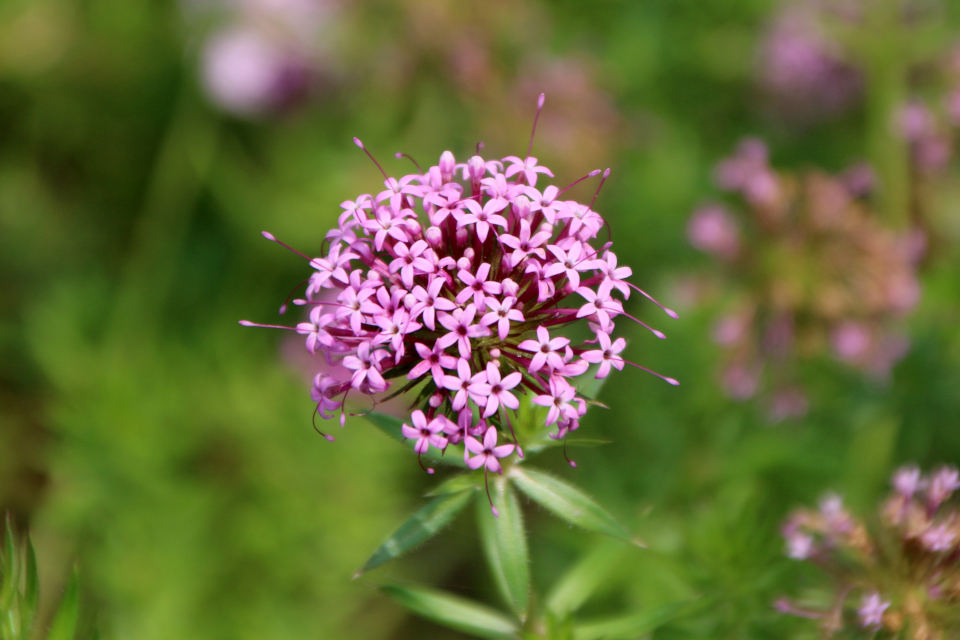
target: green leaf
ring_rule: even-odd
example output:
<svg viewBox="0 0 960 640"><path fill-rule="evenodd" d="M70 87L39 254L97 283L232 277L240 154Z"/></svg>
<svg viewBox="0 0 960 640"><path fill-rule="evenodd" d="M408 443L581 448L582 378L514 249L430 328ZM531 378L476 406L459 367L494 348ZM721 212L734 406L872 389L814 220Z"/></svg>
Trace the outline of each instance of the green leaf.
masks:
<svg viewBox="0 0 960 640"><path fill-rule="evenodd" d="M466 633L485 638L497 639L510 638L520 631L518 626L511 620L499 612L467 600L438 591L421 587L413 588L386 585L380 588L386 594L415 613L440 624Z"/></svg>
<svg viewBox="0 0 960 640"><path fill-rule="evenodd" d="M28 535L26 542L27 563L24 596L20 606L22 634L24 638L30 638L39 600L39 584L38 567L34 548L31 540Z"/></svg>
<svg viewBox="0 0 960 640"><path fill-rule="evenodd" d="M458 514L473 496L472 492L462 491L435 498L403 524L381 545L354 576L354 578L366 572L393 560L436 534Z"/></svg>
<svg viewBox="0 0 960 640"><path fill-rule="evenodd" d="M546 610L559 615L571 613L580 608L591 596L600 585L607 581L611 572L617 567L625 547L618 543L604 539L597 545L557 581L545 599Z"/></svg>
<svg viewBox="0 0 960 640"><path fill-rule="evenodd" d="M403 419L377 412L371 412L364 415L365 418L393 439L403 444L412 450L415 441L403 438L401 428L404 423ZM449 447L446 454L442 454L431 446L423 457L441 464L465 468L466 464L463 459L463 451L461 447Z"/></svg>
<svg viewBox="0 0 960 640"><path fill-rule="evenodd" d="M588 530L606 534L625 541L642 546L616 519L580 490L558 479L543 473L515 466L510 473L511 478L520 490L564 520Z"/></svg>
<svg viewBox="0 0 960 640"><path fill-rule="evenodd" d="M0 590L0 613L10 612L13 607L14 601L17 595L20 581L20 564L13 532L11 515L7 512L5 522L5 534L3 566L3 577L2 590ZM11 621L4 621L8 625Z"/></svg>
<svg viewBox="0 0 960 640"><path fill-rule="evenodd" d="M75 567L73 571L63 597L53 618L47 640L73 640L79 615L79 572Z"/></svg>
<svg viewBox="0 0 960 640"><path fill-rule="evenodd" d="M493 501L499 512L499 517L493 516L487 503L482 500L477 500L477 520L485 553L497 586L508 605L517 613L521 620L526 619L530 584L529 557L522 513L516 495L505 478L497 478L493 488Z"/></svg>
<svg viewBox="0 0 960 640"><path fill-rule="evenodd" d="M480 487L482 475L471 473L467 473L456 476L445 481L428 492L424 497L431 497L450 494L472 489L475 490Z"/></svg>
<svg viewBox="0 0 960 640"><path fill-rule="evenodd" d="M631 640L639 636L650 632L679 616L691 604L689 600L665 605L625 616L577 625L574 630L574 640Z"/></svg>

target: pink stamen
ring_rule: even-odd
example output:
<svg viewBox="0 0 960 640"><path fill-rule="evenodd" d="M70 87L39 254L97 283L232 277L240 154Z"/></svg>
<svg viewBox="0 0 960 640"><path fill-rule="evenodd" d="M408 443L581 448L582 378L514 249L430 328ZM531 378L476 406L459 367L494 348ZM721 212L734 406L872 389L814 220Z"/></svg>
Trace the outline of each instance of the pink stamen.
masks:
<svg viewBox="0 0 960 640"><path fill-rule="evenodd" d="M399 159L404 157L408 159L413 163L417 170L419 175L424 175L420 166L413 157L405 153L401 152L394 153L395 158Z"/></svg>
<svg viewBox="0 0 960 640"><path fill-rule="evenodd" d="M591 172L570 184L565 187L558 192L557 197L558 197L571 188L577 184L589 178L595 177L601 173L601 170L598 169Z"/></svg>
<svg viewBox="0 0 960 640"><path fill-rule="evenodd" d="M312 259L283 242L279 240L272 234L266 231L262 231L262 236L270 241L274 242L284 247L294 253L309 261L312 261Z"/></svg>
<svg viewBox="0 0 960 640"><path fill-rule="evenodd" d="M279 311L279 315L284 315L291 301L292 297L296 291L311 279L308 277L302 281L292 289L286 298L284 304L280 307ZM293 304L297 305L298 300L294 300Z"/></svg>
<svg viewBox="0 0 960 640"><path fill-rule="evenodd" d="M537 109L529 142L526 158L529 159L532 150L532 146L538 120L545 101L545 94L541 93L538 98Z"/></svg>
<svg viewBox="0 0 960 640"><path fill-rule="evenodd" d="M669 316L674 319L678 319L679 315L674 311L666 307L660 303L654 298L643 290L631 283L624 280L628 286L640 293L659 307Z"/></svg>
<svg viewBox="0 0 960 640"><path fill-rule="evenodd" d="M251 327L272 328L288 330L296 331L297 329L293 327L279 325L263 324L256 323L246 320L239 321L240 326Z"/></svg>
<svg viewBox="0 0 960 640"><path fill-rule="evenodd" d="M563 454L565 458L572 468L576 468L577 466L576 462L569 458L567 452L567 442L566 437L564 437L563 450Z"/></svg>
<svg viewBox="0 0 960 640"><path fill-rule="evenodd" d="M679 386L679 382L676 380L658 373L647 368L627 360L623 359L624 363L628 364L660 378L670 384L674 386Z"/></svg>
<svg viewBox="0 0 960 640"><path fill-rule="evenodd" d="M389 178L380 164L365 147L358 137L354 137L353 140L356 145L365 152L367 156L371 159L383 175L385 179L389 179Z"/></svg>
<svg viewBox="0 0 960 640"><path fill-rule="evenodd" d="M625 312L621 314L628 317L647 329L657 337L661 339L666 339L665 334L651 327L645 323Z"/></svg>
<svg viewBox="0 0 960 640"><path fill-rule="evenodd" d="M320 403L318 403L312 417L312 423L314 430L330 442L334 442L335 438L331 435L325 433L320 430L317 426L315 421L317 413L319 413Z"/></svg>

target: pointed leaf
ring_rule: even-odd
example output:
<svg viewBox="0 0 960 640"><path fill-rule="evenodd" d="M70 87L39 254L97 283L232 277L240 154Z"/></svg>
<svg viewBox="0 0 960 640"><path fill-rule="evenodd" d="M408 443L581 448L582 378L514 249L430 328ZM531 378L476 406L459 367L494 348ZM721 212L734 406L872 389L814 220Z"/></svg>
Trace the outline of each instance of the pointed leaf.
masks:
<svg viewBox="0 0 960 640"><path fill-rule="evenodd" d="M511 472L510 476L520 490L564 520L588 530L606 534L625 541L642 546L616 519L580 490L552 476L530 469L525 469L515 466Z"/></svg>
<svg viewBox="0 0 960 640"><path fill-rule="evenodd" d="M0 612L9 612L12 608L17 595L20 582L20 559L17 550L12 525L12 519L8 511L5 521L5 531L2 590L0 590Z"/></svg>
<svg viewBox="0 0 960 640"><path fill-rule="evenodd" d="M596 588L607 581L611 573L618 565L625 548L619 543L604 539L597 545L576 564L555 582L554 586L544 600L548 611L559 615L573 613L592 596Z"/></svg>
<svg viewBox="0 0 960 640"><path fill-rule="evenodd" d="M691 605L690 600L669 604L620 617L576 625L574 632L574 640L632 640L639 636L650 632L681 615Z"/></svg>
<svg viewBox="0 0 960 640"><path fill-rule="evenodd" d="M467 473L456 476L445 481L428 492L425 496L430 497L445 495L471 489L475 490L479 488L482 483L482 476L474 473Z"/></svg>
<svg viewBox="0 0 960 640"><path fill-rule="evenodd" d="M431 589L419 587L415 588L386 585L381 588L384 593L417 614L445 626L476 636L498 640L512 637L519 632L518 626L511 620L499 612L474 602Z"/></svg>
<svg viewBox="0 0 960 640"><path fill-rule="evenodd" d="M364 417L371 423L389 436L412 450L415 441L404 438L401 430L404 420L393 416L377 412L369 412ZM448 448L445 453L441 453L431 446L423 457L441 464L465 468L466 464L463 459L463 448L458 446Z"/></svg>
<svg viewBox="0 0 960 640"><path fill-rule="evenodd" d="M79 571L75 568L72 573L65 592L52 621L46 640L73 640L79 615Z"/></svg>
<svg viewBox="0 0 960 640"><path fill-rule="evenodd" d="M398 528L389 539L384 542L367 561L354 577L391 561L435 535L459 513L473 496L473 492L463 491L434 498L424 507Z"/></svg>
<svg viewBox="0 0 960 640"><path fill-rule="evenodd" d="M39 600L39 584L38 567L34 548L31 540L28 535L26 540L27 546L26 550L27 560L24 596L21 602L21 622L23 637L30 638Z"/></svg>
<svg viewBox="0 0 960 640"><path fill-rule="evenodd" d="M516 495L505 478L497 478L493 488L493 501L499 512L499 517L493 516L487 503L482 500L477 500L477 520L485 553L497 586L508 605L517 613L522 621L526 618L530 585L529 557L522 513Z"/></svg>

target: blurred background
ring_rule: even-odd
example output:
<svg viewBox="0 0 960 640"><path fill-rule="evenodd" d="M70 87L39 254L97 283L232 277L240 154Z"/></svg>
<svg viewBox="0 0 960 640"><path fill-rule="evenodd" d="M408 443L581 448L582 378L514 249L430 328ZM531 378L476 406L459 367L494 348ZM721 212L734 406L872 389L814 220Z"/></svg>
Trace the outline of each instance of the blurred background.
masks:
<svg viewBox="0 0 960 640"><path fill-rule="evenodd" d="M379 172L350 141L358 135L393 176L413 170L397 150L432 165L446 148L464 160L482 140L487 158L519 154L526 148L538 93L547 94L533 152L565 185L595 168L613 168L595 208L610 220L615 248L640 285L681 314L675 321L634 297L628 310L667 333L665 342L628 327L629 358L682 381L677 389L634 369L612 376L600 397L611 409L590 409L581 432L616 444L577 451L575 471L556 453L538 461L586 490L646 539L652 550L625 553L586 612L601 614L701 594L718 598L713 606L658 631L656 637L781 638L803 633L805 621L776 614L771 603L813 578L784 556L779 526L788 511L836 489L853 509L873 506L897 464L960 462L960 188L952 155L960 102L952 92L959 83L960 4L934 1L614 0L490 0L478 4L451 0L2 0L0 12L0 502L37 541L45 607L52 608L74 561L83 573L84 631L121 639L458 638L458 634L413 617L374 588L389 579L430 584L488 602L496 599L468 513L424 549L356 581L350 578L374 548L419 504L431 482L408 453L360 418L351 419L332 446L314 432L301 340L237 326L240 318L272 323L288 291L306 275L302 260L260 237L264 228L314 255L345 201L380 188ZM689 220L698 207L720 202L739 216L740 242L763 250L764 234L750 234L749 208L715 167L748 135L761 139L780 180L812 170L837 175L856 165L869 167L864 200L872 224L903 238L918 230L922 240L907 267L919 293L890 320L900 345L879 372L851 365L842 346L797 349L784 385L774 358L750 361L768 382L730 385L730 357L715 325L739 299L763 300L766 284L792 272L788 262L744 258L735 269L718 269L716 235L698 236ZM541 589L600 541L527 505L535 585ZM812 277L804 284L814 296L825 284Z"/></svg>

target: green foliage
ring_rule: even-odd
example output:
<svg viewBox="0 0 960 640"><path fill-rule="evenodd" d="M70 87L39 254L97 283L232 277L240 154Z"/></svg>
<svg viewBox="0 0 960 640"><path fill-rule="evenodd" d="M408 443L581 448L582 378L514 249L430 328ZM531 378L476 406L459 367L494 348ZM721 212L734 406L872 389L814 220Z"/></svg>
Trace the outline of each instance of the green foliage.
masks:
<svg viewBox="0 0 960 640"><path fill-rule="evenodd" d="M19 542L13 530L11 517L7 514L3 550L0 560L2 575L0 582L0 640L32 640L39 637L48 640L75 640L80 614L80 595L79 570L74 567L65 590L47 628L41 627L40 610L40 589L38 568L35 550L29 535L24 535Z"/></svg>
<svg viewBox="0 0 960 640"><path fill-rule="evenodd" d="M389 596L415 613L444 625L476 636L498 640L513 637L519 630L516 624L506 617L481 605L431 589L402 587L394 585L386 585L380 588Z"/></svg>
<svg viewBox="0 0 960 640"><path fill-rule="evenodd" d="M514 492L506 478L499 478L493 483L494 489L491 493L495 504L498 505L499 516L491 519L489 507L482 500L477 500L477 520L484 551L496 584L504 600L514 611L522 622L527 616L530 586L530 561L523 516L519 503Z"/></svg>
<svg viewBox="0 0 960 640"><path fill-rule="evenodd" d="M606 534L634 544L641 544L615 519L605 510L580 490L549 475L529 469L522 469L515 467L511 472L511 480L527 495L562 519L588 530Z"/></svg>
<svg viewBox="0 0 960 640"><path fill-rule="evenodd" d="M456 516L466 505L472 497L472 492L465 490L459 492L449 493L434 498L424 507L397 529L374 553L354 577L388 562L400 556L436 534Z"/></svg>

